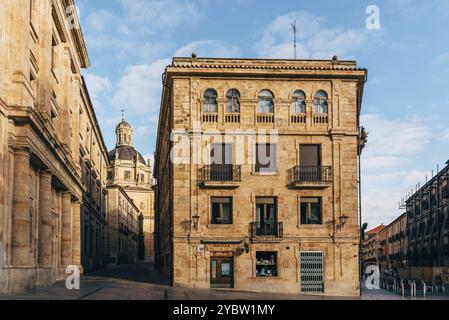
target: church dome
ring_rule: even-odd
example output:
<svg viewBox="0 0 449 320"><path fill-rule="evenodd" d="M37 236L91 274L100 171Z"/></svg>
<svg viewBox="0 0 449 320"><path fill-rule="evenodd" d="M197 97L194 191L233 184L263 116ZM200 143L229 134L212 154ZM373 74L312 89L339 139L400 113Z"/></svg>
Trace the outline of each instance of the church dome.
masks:
<svg viewBox="0 0 449 320"><path fill-rule="evenodd" d="M109 161L121 160L134 161L135 159L142 164L147 165L143 157L133 146L132 139L133 133L132 126L124 119L124 115L122 113L122 121L117 125L116 130L116 147L108 153Z"/></svg>
<svg viewBox="0 0 449 320"><path fill-rule="evenodd" d="M117 127L117 129L120 128L124 128L122 127L131 128L131 126L127 121L123 120L117 125L116 129Z"/></svg>
<svg viewBox="0 0 449 320"><path fill-rule="evenodd" d="M137 161L145 165L146 165L146 163L142 155L131 146L127 145L119 145L108 153L109 159L110 161L121 160L134 161L134 159L137 159Z"/></svg>

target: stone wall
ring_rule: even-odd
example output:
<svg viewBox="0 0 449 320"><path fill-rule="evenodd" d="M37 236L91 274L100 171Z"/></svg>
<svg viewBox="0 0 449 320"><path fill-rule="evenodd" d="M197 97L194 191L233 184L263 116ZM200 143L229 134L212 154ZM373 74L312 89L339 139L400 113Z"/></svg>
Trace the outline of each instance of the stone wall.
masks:
<svg viewBox="0 0 449 320"><path fill-rule="evenodd" d="M106 150L80 69L90 66L80 29L72 28L66 23L68 7L74 4L71 0L46 1L34 0L32 7L28 1L18 3L9 1L2 4L0 24L0 125L0 293L24 292L38 285L45 285L66 277L65 268L69 265L83 265L86 270L103 265L105 251L103 238L105 229L105 204L106 168L108 161ZM92 245L97 250L85 252L84 248L88 248Z"/></svg>
<svg viewBox="0 0 449 320"><path fill-rule="evenodd" d="M110 186L108 189L108 204L107 208L108 216L108 234L109 262L115 264L128 263L135 262L138 258L138 246L139 220L140 212L131 199L120 186Z"/></svg>

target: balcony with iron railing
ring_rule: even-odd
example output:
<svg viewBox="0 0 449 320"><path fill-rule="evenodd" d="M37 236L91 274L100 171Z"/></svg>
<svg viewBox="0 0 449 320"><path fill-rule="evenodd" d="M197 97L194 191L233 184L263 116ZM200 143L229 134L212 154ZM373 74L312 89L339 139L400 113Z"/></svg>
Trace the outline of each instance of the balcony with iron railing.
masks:
<svg viewBox="0 0 449 320"><path fill-rule="evenodd" d="M326 188L331 186L333 181L333 171L331 166L296 166L288 170L288 180L290 187L295 188Z"/></svg>
<svg viewBox="0 0 449 320"><path fill-rule="evenodd" d="M279 239L283 238L283 222L256 222L258 221L250 223L250 235L253 240L268 240Z"/></svg>
<svg viewBox="0 0 449 320"><path fill-rule="evenodd" d="M200 182L203 187L210 188L236 188L240 186L241 180L241 165L225 164L213 164L211 165L207 165L200 169L199 176Z"/></svg>

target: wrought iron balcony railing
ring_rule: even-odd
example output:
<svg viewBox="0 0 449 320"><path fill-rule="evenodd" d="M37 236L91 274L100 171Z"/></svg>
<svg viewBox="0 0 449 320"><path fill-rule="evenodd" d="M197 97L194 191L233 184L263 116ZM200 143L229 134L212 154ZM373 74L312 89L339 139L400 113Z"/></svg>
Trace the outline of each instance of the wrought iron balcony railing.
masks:
<svg viewBox="0 0 449 320"><path fill-rule="evenodd" d="M263 237L269 237L282 238L283 236L283 223L281 222L252 222L251 225L251 236L252 238Z"/></svg>
<svg viewBox="0 0 449 320"><path fill-rule="evenodd" d="M295 166L288 171L289 181L290 183L303 184L318 183L316 184L323 183L331 183L333 180L333 174L332 167L328 166Z"/></svg>
<svg viewBox="0 0 449 320"><path fill-rule="evenodd" d="M234 182L241 182L241 166L237 165L227 164L214 164L212 165L208 165L203 167L200 171L200 178L202 182L227 182L225 181Z"/></svg>

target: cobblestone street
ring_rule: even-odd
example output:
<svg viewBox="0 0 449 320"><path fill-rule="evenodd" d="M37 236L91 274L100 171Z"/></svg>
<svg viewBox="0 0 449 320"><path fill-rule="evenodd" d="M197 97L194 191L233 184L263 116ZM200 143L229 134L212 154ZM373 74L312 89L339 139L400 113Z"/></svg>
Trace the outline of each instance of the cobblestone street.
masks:
<svg viewBox="0 0 449 320"><path fill-rule="evenodd" d="M258 293L219 289L196 289L174 288L169 286L167 280L154 269L150 263L141 262L133 264L109 267L86 275L82 277L80 290L67 290L63 281L51 286L39 288L27 294L6 296L0 296L0 300L117 300L306 300L310 299L317 300L335 300L340 298L286 294ZM409 300L410 297L403 297L384 290L363 290L361 300ZM449 296L433 296L425 299L448 299ZM424 298L415 298L419 300Z"/></svg>

